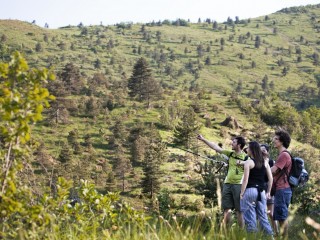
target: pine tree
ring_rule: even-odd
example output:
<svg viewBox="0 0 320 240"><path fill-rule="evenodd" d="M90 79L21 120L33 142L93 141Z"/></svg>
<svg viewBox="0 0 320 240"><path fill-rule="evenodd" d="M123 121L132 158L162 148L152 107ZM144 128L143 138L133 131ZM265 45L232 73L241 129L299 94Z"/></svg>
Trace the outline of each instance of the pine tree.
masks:
<svg viewBox="0 0 320 240"><path fill-rule="evenodd" d="M91 97L86 101L85 106L85 112L88 117L92 117L100 115L99 114L99 103L96 98L92 97Z"/></svg>
<svg viewBox="0 0 320 240"><path fill-rule="evenodd" d="M205 61L206 66L207 65L211 65L211 60L210 56L208 56Z"/></svg>
<svg viewBox="0 0 320 240"><path fill-rule="evenodd" d="M38 42L35 47L35 49L37 52L41 52L43 49L41 43Z"/></svg>
<svg viewBox="0 0 320 240"><path fill-rule="evenodd" d="M113 127L111 128L112 136L110 139L110 144L114 144L118 139L120 142L124 142L127 138L128 135L127 130L122 120L118 119L115 123Z"/></svg>
<svg viewBox="0 0 320 240"><path fill-rule="evenodd" d="M159 84L154 78L152 74L152 71L149 66L147 62L144 58L140 58L135 65L133 71L132 75L129 80L128 83L129 93L130 97L136 98L140 101L147 101L147 106L150 107L150 101L161 94L161 88Z"/></svg>
<svg viewBox="0 0 320 240"><path fill-rule="evenodd" d="M243 84L242 80L239 80L237 85L236 90L237 93L241 93L243 88Z"/></svg>
<svg viewBox="0 0 320 240"><path fill-rule="evenodd" d="M313 62L314 65L317 66L319 65L319 54L315 52L312 56L314 61Z"/></svg>
<svg viewBox="0 0 320 240"><path fill-rule="evenodd" d="M225 45L225 39L223 38L220 39L220 44L221 46Z"/></svg>
<svg viewBox="0 0 320 240"><path fill-rule="evenodd" d="M111 191L112 192L116 190L116 181L115 176L113 172L114 171L110 171L107 176L106 183L106 189L107 191Z"/></svg>
<svg viewBox="0 0 320 240"><path fill-rule="evenodd" d="M131 171L132 170L132 166L130 160L125 154L125 149L120 142L119 144L117 144L114 150L115 150L115 169L114 169L117 176L121 181L121 191L124 192L126 188L126 181L125 181L128 175Z"/></svg>
<svg viewBox="0 0 320 240"><path fill-rule="evenodd" d="M255 41L255 48L259 48L261 44L261 41L260 36L256 36Z"/></svg>
<svg viewBox="0 0 320 240"><path fill-rule="evenodd" d="M157 41L160 42L162 37L162 33L159 31L157 31L156 34Z"/></svg>
<svg viewBox="0 0 320 240"><path fill-rule="evenodd" d="M100 59L97 58L94 63L94 68L96 69L100 69L101 67L101 63Z"/></svg>
<svg viewBox="0 0 320 240"><path fill-rule="evenodd" d="M216 30L218 29L218 25L217 21L214 21L213 24L213 29Z"/></svg>
<svg viewBox="0 0 320 240"><path fill-rule="evenodd" d="M146 151L147 141L148 139L145 137L141 135L138 135L136 139L133 141L131 149L131 158L134 165L140 165L144 160L144 156Z"/></svg>
<svg viewBox="0 0 320 240"><path fill-rule="evenodd" d="M261 85L263 90L265 90L267 92L269 89L268 77L269 76L265 75L262 80L262 85Z"/></svg>
<svg viewBox="0 0 320 240"><path fill-rule="evenodd" d="M62 70L62 71L59 75L59 77L62 81L67 91L73 94L79 94L84 85L84 83L82 80L82 79L79 68L72 63L69 63L65 65L65 66Z"/></svg>
<svg viewBox="0 0 320 240"><path fill-rule="evenodd" d="M72 158L72 151L69 145L67 144L63 144L63 148L62 148L58 158L61 163L65 163L69 162Z"/></svg>
<svg viewBox="0 0 320 240"><path fill-rule="evenodd" d="M2 43L6 42L7 40L7 36L4 34L2 34L0 40Z"/></svg>
<svg viewBox="0 0 320 240"><path fill-rule="evenodd" d="M197 50L198 56L199 57L201 58L204 54L204 49L202 44L201 44L197 46Z"/></svg>
<svg viewBox="0 0 320 240"><path fill-rule="evenodd" d="M150 194L150 197L153 199L155 195L160 189L160 178L162 174L160 167L163 162L166 161L167 157L166 145L159 141L156 141L149 144L144 159L143 168L144 176L141 183L142 188L142 192L145 193Z"/></svg>
<svg viewBox="0 0 320 240"><path fill-rule="evenodd" d="M189 148L192 142L192 139L195 139L196 134L200 127L200 125L197 121L197 117L193 109L194 108L190 108L186 110L180 122L176 127L174 131L174 143L183 145L188 148Z"/></svg>
<svg viewBox="0 0 320 240"><path fill-rule="evenodd" d="M71 131L70 131L67 137L68 143L72 148L74 152L72 153L77 154L79 154L81 151L81 147L79 142L78 141L78 136L79 138L78 131L79 130L75 129Z"/></svg>

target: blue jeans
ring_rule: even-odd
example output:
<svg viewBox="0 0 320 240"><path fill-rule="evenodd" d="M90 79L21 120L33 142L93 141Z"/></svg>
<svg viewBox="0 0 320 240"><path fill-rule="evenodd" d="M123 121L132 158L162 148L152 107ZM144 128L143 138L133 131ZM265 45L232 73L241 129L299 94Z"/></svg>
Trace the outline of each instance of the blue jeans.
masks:
<svg viewBox="0 0 320 240"><path fill-rule="evenodd" d="M283 221L287 219L288 215L288 208L291 200L292 194L291 188L289 187L290 188L276 190L274 204L274 213L273 218L274 220Z"/></svg>
<svg viewBox="0 0 320 240"><path fill-rule="evenodd" d="M261 201L257 201L258 193L258 189L256 188L247 188L240 202L241 208L242 213L243 211L243 217L244 219L247 232L256 232L258 231L257 224L257 219L258 219L260 226L264 233L268 234L269 235L273 235L273 231L268 219L267 212L266 200L265 191L261 192Z"/></svg>

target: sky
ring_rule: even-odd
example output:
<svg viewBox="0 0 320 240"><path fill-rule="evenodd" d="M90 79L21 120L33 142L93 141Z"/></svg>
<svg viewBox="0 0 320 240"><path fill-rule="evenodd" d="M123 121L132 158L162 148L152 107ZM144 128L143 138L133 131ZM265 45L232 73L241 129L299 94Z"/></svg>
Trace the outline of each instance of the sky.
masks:
<svg viewBox="0 0 320 240"><path fill-rule="evenodd" d="M270 14L287 7L311 4L319 4L320 0L0 0L0 19L14 19L31 22L35 20L37 25L43 27L47 22L50 28L56 28L71 25L77 25L81 22L85 25L97 25L101 23L104 25L110 25L123 22L143 23L168 19L173 20L180 18L193 22L197 22L200 17L203 20L209 18L218 22L223 22L230 16L233 20L237 16L241 19L252 18Z"/></svg>

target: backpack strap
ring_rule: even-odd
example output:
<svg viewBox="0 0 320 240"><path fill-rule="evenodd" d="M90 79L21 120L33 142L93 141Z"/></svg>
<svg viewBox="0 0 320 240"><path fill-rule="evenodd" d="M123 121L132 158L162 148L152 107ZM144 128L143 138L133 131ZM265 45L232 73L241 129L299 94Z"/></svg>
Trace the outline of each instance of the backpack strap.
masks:
<svg viewBox="0 0 320 240"><path fill-rule="evenodd" d="M292 169L293 162L293 158L291 154L288 150L284 150L283 152L287 152L289 154L291 161L291 167ZM284 171L287 177L287 180L289 183L289 179L290 171L288 174L287 169L288 168L285 168L281 169L286 171ZM290 184L290 182L289 184L291 188L292 190L292 188Z"/></svg>
<svg viewBox="0 0 320 240"><path fill-rule="evenodd" d="M249 158L247 154L244 159L241 158L237 156L233 156L234 159L236 159L244 161L249 160L247 159ZM232 156L234 152L233 151L229 154L228 158L228 162L231 156ZM238 169L236 165L236 174L238 174ZM227 172L229 171L229 165L228 163Z"/></svg>

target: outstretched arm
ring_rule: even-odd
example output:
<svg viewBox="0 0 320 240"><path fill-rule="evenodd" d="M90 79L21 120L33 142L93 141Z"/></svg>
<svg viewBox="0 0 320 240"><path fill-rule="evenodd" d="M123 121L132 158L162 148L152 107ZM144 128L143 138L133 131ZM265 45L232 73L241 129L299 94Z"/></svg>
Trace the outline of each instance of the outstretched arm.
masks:
<svg viewBox="0 0 320 240"><path fill-rule="evenodd" d="M201 135L200 134L197 136L197 140L198 139L202 141L211 148L218 152L219 153L220 153L224 150L222 148L218 146L219 145L213 142L210 142Z"/></svg>

